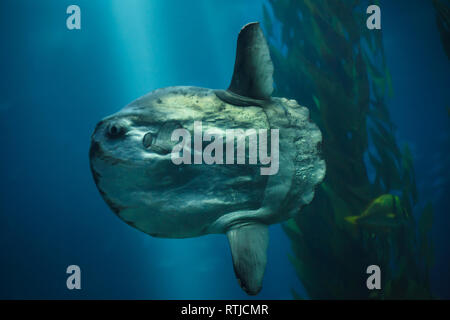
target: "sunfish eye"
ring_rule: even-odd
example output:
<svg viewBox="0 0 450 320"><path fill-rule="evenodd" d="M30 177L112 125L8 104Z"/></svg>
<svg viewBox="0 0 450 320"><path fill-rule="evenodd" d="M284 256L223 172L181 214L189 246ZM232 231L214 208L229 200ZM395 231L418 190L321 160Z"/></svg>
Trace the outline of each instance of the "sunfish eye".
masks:
<svg viewBox="0 0 450 320"><path fill-rule="evenodd" d="M143 138L143 144L145 148L149 148L152 144L153 140L153 136L152 136L151 132L149 132L145 134Z"/></svg>
<svg viewBox="0 0 450 320"><path fill-rule="evenodd" d="M117 138L121 136L125 133L125 130L124 126L116 122L112 122L114 123L110 123L107 128L107 135L111 138Z"/></svg>

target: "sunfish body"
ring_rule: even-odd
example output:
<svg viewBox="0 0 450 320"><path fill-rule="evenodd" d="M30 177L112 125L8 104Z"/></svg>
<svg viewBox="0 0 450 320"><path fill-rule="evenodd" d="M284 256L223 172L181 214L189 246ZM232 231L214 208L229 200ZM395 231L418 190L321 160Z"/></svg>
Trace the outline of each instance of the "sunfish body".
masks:
<svg viewBox="0 0 450 320"><path fill-rule="evenodd" d="M273 67L266 41L258 23L252 23L245 26L239 34L235 66L232 82L228 90L215 90L193 87L172 87L156 90L132 102L119 112L108 117L99 122L92 136L90 155L91 168L95 182L102 196L111 209L126 223L152 236L171 238L184 238L216 233L223 233L227 235L231 249L235 273L242 288L249 294L256 294L260 291L265 268L269 225L287 220L313 199L315 186L323 180L325 173L325 163L320 157L321 132L309 119L308 109L300 106L295 100L271 97ZM230 129L250 130L277 129L279 137L278 153L269 149L273 160L278 162L271 174L261 174L261 169L269 166L249 161L250 143L245 146L245 163L227 163L176 164L173 160L173 149L178 143L172 136L176 129L184 129L194 137L195 123L201 123L203 131L226 132ZM183 146L184 152L189 151L194 155L192 144L186 142ZM237 141L233 150L238 155Z"/></svg>

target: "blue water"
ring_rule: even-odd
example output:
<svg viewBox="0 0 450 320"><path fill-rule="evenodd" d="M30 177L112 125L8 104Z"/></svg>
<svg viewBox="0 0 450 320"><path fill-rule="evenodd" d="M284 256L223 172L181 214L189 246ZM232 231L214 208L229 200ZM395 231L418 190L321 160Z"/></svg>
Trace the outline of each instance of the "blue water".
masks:
<svg viewBox="0 0 450 320"><path fill-rule="evenodd" d="M109 209L98 193L89 170L88 151L91 133L98 120L118 110L134 99L156 88L174 85L191 85L214 88L226 88L232 75L238 30L246 23L262 19L262 1L180 1L110 0L44 1L0 1L0 148L0 298L239 299L249 298L237 285L226 236L214 235L191 239L177 240L152 238L120 221ZM433 232L436 254L436 265L432 272L432 284L436 295L450 299L449 209L445 197L449 190L450 149L449 120L446 107L450 105L450 64L442 49L434 18L434 12L429 2L397 0L382 2L383 27L387 58L392 73L395 95L389 103L399 142L408 142L413 148L421 201L432 199L436 214ZM270 228L270 242L264 287L257 299L291 299L290 289L303 290L287 257L291 245L278 224ZM80 5L82 12L82 29L77 32L65 29L66 7L71 4ZM66 267L72 264L80 265L82 273L82 291L66 289Z"/></svg>

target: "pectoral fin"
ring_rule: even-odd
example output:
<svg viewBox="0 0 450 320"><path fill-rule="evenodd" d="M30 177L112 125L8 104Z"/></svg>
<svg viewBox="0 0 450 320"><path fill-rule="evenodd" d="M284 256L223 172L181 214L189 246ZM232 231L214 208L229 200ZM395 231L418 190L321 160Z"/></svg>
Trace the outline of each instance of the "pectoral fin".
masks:
<svg viewBox="0 0 450 320"><path fill-rule="evenodd" d="M256 295L261 290L267 259L267 251L269 235L267 225L259 224L250 224L237 227L235 227L227 232L227 236L229 241L232 255L235 273L242 289L250 295Z"/></svg>

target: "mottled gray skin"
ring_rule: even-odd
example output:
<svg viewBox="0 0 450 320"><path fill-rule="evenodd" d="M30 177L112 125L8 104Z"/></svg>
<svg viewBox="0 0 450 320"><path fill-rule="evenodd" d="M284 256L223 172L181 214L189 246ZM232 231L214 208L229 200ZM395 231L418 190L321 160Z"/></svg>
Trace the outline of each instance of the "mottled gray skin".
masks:
<svg viewBox="0 0 450 320"><path fill-rule="evenodd" d="M325 173L325 163L320 157L321 132L309 119L308 109L300 106L296 101L283 98L271 98L273 69L267 45L258 24L254 23L244 27L239 36L236 63L232 84L228 91L191 87L172 87L156 90L132 102L121 111L106 118L98 124L92 136L90 155L91 168L95 182L103 198L117 216L130 225L154 237L179 238L194 237L215 233L225 233L230 243L235 272L242 288L249 294L255 294L260 291L266 263L266 252L268 244L268 225L287 220L313 199L315 186L323 180ZM193 126L195 121L202 121L203 132L213 128L224 132L228 129L279 129L279 172L274 175L260 175L260 165L248 165L248 150L246 165L192 164L175 165L171 159L172 147L179 142L171 142L171 134L175 128L186 128L194 137ZM151 146L147 148L149 139L151 133Z"/></svg>

